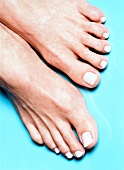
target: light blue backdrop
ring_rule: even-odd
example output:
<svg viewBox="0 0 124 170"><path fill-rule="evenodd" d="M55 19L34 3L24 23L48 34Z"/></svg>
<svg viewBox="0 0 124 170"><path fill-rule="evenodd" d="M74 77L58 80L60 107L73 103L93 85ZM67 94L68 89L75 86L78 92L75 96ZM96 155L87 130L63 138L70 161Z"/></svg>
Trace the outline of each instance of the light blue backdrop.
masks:
<svg viewBox="0 0 124 170"><path fill-rule="evenodd" d="M91 0L90 2L95 5L101 8L105 13L107 17L106 25L109 29L111 33L109 40L112 46L112 52L108 56L109 60L109 64L106 70L101 73L101 82L97 89L93 91L84 90L80 88L86 99L89 110L97 121L99 129L99 140L98 144L92 152L86 154L85 157L80 160L74 160L69 161L61 155L57 156L44 147L39 146L32 142L28 134L16 112L14 108L6 96L1 90L0 95L0 170L77 170L123 170L124 168L124 70L123 72L124 66L124 18L123 20L124 12L124 0L106 0L108 1L100 0Z"/></svg>

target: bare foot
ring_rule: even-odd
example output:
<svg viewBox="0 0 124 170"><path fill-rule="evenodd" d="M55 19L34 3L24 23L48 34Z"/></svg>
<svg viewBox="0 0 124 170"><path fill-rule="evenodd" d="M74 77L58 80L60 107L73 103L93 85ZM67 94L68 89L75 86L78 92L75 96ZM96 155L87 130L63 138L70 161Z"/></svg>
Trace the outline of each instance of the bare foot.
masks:
<svg viewBox="0 0 124 170"><path fill-rule="evenodd" d="M0 23L0 47L3 51L0 51L0 84L9 92L10 96L17 107L20 113L22 120L27 128L33 140L38 143L44 143L49 148L57 153L60 152L68 158L77 157L82 157L85 153L85 148L92 148L96 144L98 136L97 127L95 121L89 113L86 107L85 101L81 93L72 85L68 82L63 79L44 64L30 47L23 39ZM76 129L79 138L81 142L81 144L78 140L72 130L71 125Z"/></svg>
<svg viewBox="0 0 124 170"><path fill-rule="evenodd" d="M92 51L94 50L101 53L106 53L110 52L110 45L106 39L109 37L109 32L107 28L100 22L105 22L105 16L100 10L95 7L90 5L86 0L58 0L53 1L49 0L37 0L29 2L25 0L17 1L6 0L2 3L1 8L2 6L0 17L2 22L3 22L8 26L15 31L36 48L43 56L48 63L56 67L61 70L69 76L72 80L81 85L89 88L93 88L99 83L100 79L100 75L96 68L100 69L104 69L108 63L108 59L103 55L101 55ZM79 60L83 58L83 61ZM89 64L85 63L88 62Z"/></svg>

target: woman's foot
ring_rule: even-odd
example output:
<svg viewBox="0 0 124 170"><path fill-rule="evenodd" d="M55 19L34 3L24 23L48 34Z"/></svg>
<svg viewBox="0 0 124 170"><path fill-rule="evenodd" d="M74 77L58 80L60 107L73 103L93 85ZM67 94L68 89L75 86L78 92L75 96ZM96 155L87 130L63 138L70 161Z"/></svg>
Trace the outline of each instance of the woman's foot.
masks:
<svg viewBox="0 0 124 170"><path fill-rule="evenodd" d="M34 141L40 144L44 143L46 146L57 153L60 152L68 158L72 158L73 154L76 157L82 157L85 153L85 148L92 148L96 144L98 136L97 126L95 121L89 113L86 107L84 99L81 93L72 85L68 82L63 79L44 64L30 47L23 39L0 23L0 47L3 51L0 51L0 83L8 92L11 98L18 109L21 117L31 136ZM72 130L71 126L73 126L76 130L81 143L78 140Z"/></svg>
<svg viewBox="0 0 124 170"><path fill-rule="evenodd" d="M105 22L105 16L100 10L95 7L90 5L86 0L59 0L61 1L55 0L54 1L48 0L37 0L29 2L25 0L19 1L15 1L7 0L2 3L2 7L0 16L2 22L3 22L26 40L36 48L43 56L48 63L61 70L69 76L72 80L81 85L89 88L93 88L99 83L100 79L100 75L96 68L103 69L107 66L108 60L105 56L97 53L98 52L104 54L110 52L110 45L106 39L109 37L109 32L107 28L100 22Z"/></svg>

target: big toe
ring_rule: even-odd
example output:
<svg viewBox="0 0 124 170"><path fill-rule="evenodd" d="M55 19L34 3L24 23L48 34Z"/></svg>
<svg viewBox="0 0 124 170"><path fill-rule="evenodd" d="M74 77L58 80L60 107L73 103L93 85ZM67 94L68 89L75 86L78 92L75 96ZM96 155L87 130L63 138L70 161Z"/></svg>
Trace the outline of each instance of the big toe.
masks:
<svg viewBox="0 0 124 170"><path fill-rule="evenodd" d="M97 86L99 84L100 80L100 74L98 70L97 70L92 66L84 62L82 62L77 59L73 57L71 57L75 54L72 54L68 55L68 61L65 61L61 68L61 70L67 74L74 82L82 86L89 88L93 88ZM96 61L96 65L98 65L98 62L100 61Z"/></svg>
<svg viewBox="0 0 124 170"><path fill-rule="evenodd" d="M78 136L80 140L83 145L83 147L88 149L93 148L96 144L98 140L98 131L96 121L94 119L89 113L86 108L85 104L83 105L82 103L82 107L79 108L82 108L81 111L77 111L75 116L72 114L69 119L70 119L70 120L72 124L75 128L77 132Z"/></svg>
<svg viewBox="0 0 124 170"><path fill-rule="evenodd" d="M89 149L95 146L97 142L98 138L98 132L96 122L91 115L88 114L90 113L86 113L82 115L82 118L80 115L80 121L78 117L77 119L78 123L76 122L74 122L76 130L80 139L81 143L83 144L84 148L88 148Z"/></svg>

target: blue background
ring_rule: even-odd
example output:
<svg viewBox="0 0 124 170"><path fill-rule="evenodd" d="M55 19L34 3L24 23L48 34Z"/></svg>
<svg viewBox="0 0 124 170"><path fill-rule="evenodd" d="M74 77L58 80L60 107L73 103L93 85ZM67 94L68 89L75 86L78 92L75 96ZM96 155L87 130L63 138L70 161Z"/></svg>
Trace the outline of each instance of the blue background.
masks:
<svg viewBox="0 0 124 170"><path fill-rule="evenodd" d="M124 70L123 72L124 64L124 18L123 20L124 12L124 0L106 0L108 1L100 0L90 0L91 3L101 8L105 13L107 17L107 21L105 25L110 29L111 35L109 39L112 47L112 51L108 56L109 60L109 64L106 70L101 73L101 83L95 90L91 91L87 90L88 89L79 88L84 95L87 102L87 105L89 110L97 121L99 129L99 141L96 147L92 151L88 153L80 160L68 160L61 155L56 155L43 146L39 146L32 142L27 131L23 125L19 117L14 108L6 96L1 89L0 96L0 170L63 170L73 170L77 169L80 170L120 170L124 169L124 103Z"/></svg>

